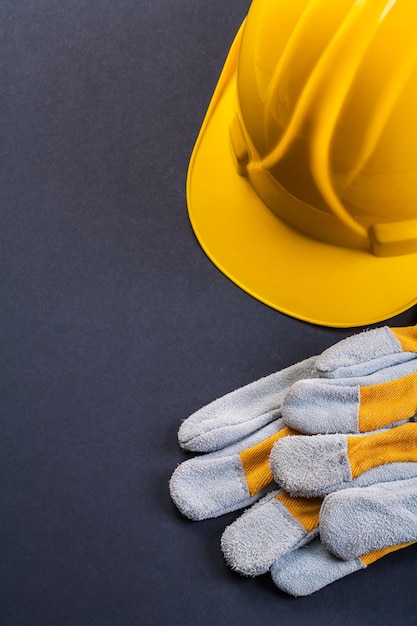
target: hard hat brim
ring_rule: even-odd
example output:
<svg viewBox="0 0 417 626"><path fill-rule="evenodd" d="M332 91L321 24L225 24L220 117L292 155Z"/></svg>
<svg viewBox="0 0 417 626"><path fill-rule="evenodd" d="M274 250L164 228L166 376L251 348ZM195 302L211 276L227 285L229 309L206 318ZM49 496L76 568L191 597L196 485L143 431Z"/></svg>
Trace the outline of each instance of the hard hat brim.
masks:
<svg viewBox="0 0 417 626"><path fill-rule="evenodd" d="M417 302L417 254L392 257L377 257L369 252L330 245L307 237L286 224L268 209L253 189L247 179L237 174L230 149L228 129L236 111L236 74L242 26L231 49L208 110L191 157L187 179L187 201L190 220L197 239L207 255L220 270L242 289L265 304L281 312L304 321L331 327L354 327L380 322L407 310Z"/></svg>

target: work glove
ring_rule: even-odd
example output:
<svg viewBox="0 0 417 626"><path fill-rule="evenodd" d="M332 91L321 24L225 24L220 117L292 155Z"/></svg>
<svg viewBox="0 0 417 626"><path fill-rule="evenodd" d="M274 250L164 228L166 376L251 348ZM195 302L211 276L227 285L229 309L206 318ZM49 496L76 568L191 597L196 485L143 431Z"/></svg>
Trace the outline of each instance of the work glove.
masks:
<svg viewBox="0 0 417 626"><path fill-rule="evenodd" d="M417 541L417 478L380 484L367 487L346 489L326 496L320 510L320 536L313 539L309 544L287 552L273 562L270 570L273 581L278 588L294 596L303 596L308 595L347 575L365 568L377 560L393 551L406 547ZM300 505L303 499L294 498Z"/></svg>
<svg viewBox="0 0 417 626"><path fill-rule="evenodd" d="M284 396L296 381L317 375L315 368L316 358L311 358L266 377L230 393L197 411L182 423L178 435L179 443L183 449L194 452L209 452L203 456L194 457L180 464L171 476L170 489L172 499L183 514L193 520L200 520L219 516L248 506L257 500L273 486L273 478L269 464L269 455L273 445L279 438L287 435L291 432L285 425L281 416L281 407Z"/></svg>
<svg viewBox="0 0 417 626"><path fill-rule="evenodd" d="M385 327L359 334L338 343L321 354L232 392L197 411L182 423L178 435L179 443L184 450L209 453L184 462L175 471L169 484L173 500L184 515L196 520L212 517L246 507L261 496L274 482L269 460L272 448L278 440L298 432L361 432L361 421L351 416L365 414L364 422L375 412L374 399L387 387L396 386L401 389L409 374L415 374L417 370L417 331L415 327L395 329ZM409 419L414 415L414 408L399 404L400 409L395 413L394 422Z"/></svg>
<svg viewBox="0 0 417 626"><path fill-rule="evenodd" d="M365 435L339 435L293 436L280 440L272 449L270 461L272 472L277 484L292 492L281 489L271 492L224 530L221 542L225 557L230 566L241 574L255 576L270 570L276 586L296 596L310 593L343 576L366 566L394 549L417 541L417 422L406 422L399 426ZM342 449L338 446L340 437L352 440L355 446ZM317 542L305 548L319 533L323 546ZM294 482L290 467L296 467ZM334 454L333 440L336 440L337 453ZM290 476L290 481L283 480L283 476ZM301 493L305 497L295 497Z"/></svg>
<svg viewBox="0 0 417 626"><path fill-rule="evenodd" d="M180 444L186 449L200 451L211 450L206 456L192 459L180 465L174 473L170 485L172 498L182 512L192 519L203 519L245 507L257 500L268 490L275 489L227 529L222 538L222 546L226 559L233 568L244 574L255 575L265 572L271 567L275 581L280 570L278 563L282 558L313 539L319 533L319 515L323 497L306 500L297 499L277 488L269 461L271 450L275 459L280 446L294 437L297 441L311 437L296 437L295 424L299 432L359 432L371 427L367 420L352 419L352 415L367 415L374 399L374 394L364 394L363 389L383 389L393 383L401 386L404 379L416 373L416 329L396 329L382 328L355 336L338 344L320 355L231 393L200 410L185 421L179 431ZM413 477L417 466L408 460L388 464L383 462L350 477L345 476L341 484L329 484L327 479L316 488L317 493L324 494L337 488L350 486L356 482L362 486ZM415 412L408 406L401 406L392 420L393 424L412 419ZM275 466L278 482L283 480L281 469ZM371 428L380 427L377 417ZM385 416L384 427L390 420Z"/></svg>

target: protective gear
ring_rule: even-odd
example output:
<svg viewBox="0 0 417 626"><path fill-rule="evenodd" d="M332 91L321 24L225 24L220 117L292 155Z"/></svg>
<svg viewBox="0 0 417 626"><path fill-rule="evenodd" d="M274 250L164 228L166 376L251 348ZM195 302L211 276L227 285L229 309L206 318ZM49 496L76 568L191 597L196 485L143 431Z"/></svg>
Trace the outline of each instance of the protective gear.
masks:
<svg viewBox="0 0 417 626"><path fill-rule="evenodd" d="M294 596L308 595L349 574L365 568L377 560L393 551L406 547L417 541L417 480L415 479L399 481L362 488L357 488L333 493L326 497L320 511L320 541L317 537L308 545L294 550L275 560L271 568L271 575L274 582L280 589Z"/></svg>
<svg viewBox="0 0 417 626"><path fill-rule="evenodd" d="M170 483L171 497L180 511L190 519L200 520L219 516L248 506L260 498L267 490L272 488L273 479L269 465L269 455L274 442L290 433L283 422L280 411L283 398L294 382L303 378L317 375L314 369L315 357L259 380L218 399L187 418L180 427L178 438L182 448L189 451L210 452L204 456L196 457L183 462L173 473Z"/></svg>
<svg viewBox="0 0 417 626"><path fill-rule="evenodd" d="M194 149L188 174L187 197L190 217L195 233L206 253L224 273L247 292L276 309L300 319L329 326L357 326L376 322L400 313L416 303L417 237L417 45L414 26L417 10L414 0L279 0L254 0L229 54Z"/></svg>
<svg viewBox="0 0 417 626"><path fill-rule="evenodd" d="M409 418L417 413L417 400L416 396L417 376L412 364L408 375L401 362L410 359L410 354L417 353L417 327L411 327L390 329L386 327L352 337L327 350L320 360L321 373L327 378L297 381L286 396L283 417L287 426L306 434L313 434L319 431L325 433L353 433L368 432ZM378 366L380 372L377 384L370 384L371 378L366 378L366 386L361 386L355 375L357 364L363 371L364 363L361 359L366 359L371 369L365 374L372 374ZM391 366L393 354L396 354L396 366Z"/></svg>
<svg viewBox="0 0 417 626"><path fill-rule="evenodd" d="M381 557L396 549L417 541L417 479L415 473L412 478L396 480L394 467L389 482L376 482L370 485L359 481L355 487L332 493L324 498L303 498L293 497L281 490L271 492L224 530L221 541L222 549L227 562L235 571L248 576L257 576L270 570L276 585L295 595L305 595L351 572L361 569ZM292 580L296 569L304 572L303 580ZM310 547L310 543L319 537L323 548ZM326 551L332 554L326 559L333 564L325 563L325 569L321 572ZM286 580L287 589L281 586L280 580ZM317 580L308 580L313 573ZM297 589L297 585L304 588L304 593ZM349 563L339 564L340 559Z"/></svg>
<svg viewBox="0 0 417 626"><path fill-rule="evenodd" d="M341 480L330 478L326 472L313 472L316 481L310 490L307 482L299 481L302 487L307 486L308 499L296 498L279 488L273 480L282 481L282 469L273 457L282 446L297 442L292 448L306 478L314 465L315 457L308 452L308 472L302 454L297 454L300 443L347 436L338 434L303 437L285 424L286 404L295 388L322 382L318 377L331 376L327 382L343 389L383 389L388 385L399 383L401 388L403 378L417 373L417 334L414 328L379 328L344 340L321 354L231 393L196 412L182 424L178 437L183 448L209 453L184 462L175 470L170 483L171 496L182 513L192 519L204 519L246 507L260 500L225 530L222 539L222 548L229 565L245 575L259 575L272 567L278 580L280 573L279 560L314 538L319 532L319 518L324 495L341 488L353 494L358 487L363 488L373 485L378 490L382 484L417 478L417 425L413 420L414 412L401 408L401 424L397 425L398 413L390 424L384 413L381 418L384 428L382 432L351 435L355 441L365 442L362 449L344 457L345 469L354 460L356 471L345 472ZM370 455L366 445L366 439L400 431L405 428L412 430L414 443L410 446L403 437L407 456L394 455L391 445L379 446L380 458ZM339 425L337 406L333 404L327 420L320 418L316 430L314 409L302 422L309 423L309 432L332 432L332 414ZM347 571L347 565L334 567L334 576ZM374 410L365 398L362 412L366 417L367 409ZM317 390L315 405L323 405ZM379 428L378 416L373 416L373 426ZM292 463L284 463L290 476ZM294 491L298 494L301 488L297 482ZM356 560L351 572L360 567ZM363 541L365 551L373 550ZM300 563L298 559L291 567L297 568ZM340 405L344 412L343 394ZM403 541L413 541L417 539L412 537ZM355 408L361 411L360 401Z"/></svg>
<svg viewBox="0 0 417 626"><path fill-rule="evenodd" d="M392 464L406 465L410 463L417 465L417 423L405 423L395 428L364 435L333 434L308 437L301 435L289 438L275 443L270 455L270 466L275 480L287 491L293 495L310 497L324 495L351 485L357 478L375 468L391 468Z"/></svg>

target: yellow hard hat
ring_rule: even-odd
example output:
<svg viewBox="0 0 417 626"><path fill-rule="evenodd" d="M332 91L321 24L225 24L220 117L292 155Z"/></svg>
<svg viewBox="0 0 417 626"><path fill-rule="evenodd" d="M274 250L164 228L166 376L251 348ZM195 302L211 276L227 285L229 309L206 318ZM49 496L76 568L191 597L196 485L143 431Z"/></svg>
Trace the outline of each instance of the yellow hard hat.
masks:
<svg viewBox="0 0 417 626"><path fill-rule="evenodd" d="M231 48L197 140L190 163L187 181L187 201L192 226L203 249L218 267L241 288L277 310L303 320L328 326L347 327L371 324L399 314L417 302L417 70L417 0L254 0Z"/></svg>

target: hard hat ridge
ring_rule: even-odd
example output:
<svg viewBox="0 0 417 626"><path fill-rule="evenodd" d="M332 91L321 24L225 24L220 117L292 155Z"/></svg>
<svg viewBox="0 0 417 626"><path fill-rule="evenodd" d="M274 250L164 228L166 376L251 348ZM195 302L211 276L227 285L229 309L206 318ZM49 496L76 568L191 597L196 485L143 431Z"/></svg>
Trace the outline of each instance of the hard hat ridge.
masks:
<svg viewBox="0 0 417 626"><path fill-rule="evenodd" d="M416 65L417 43L412 28L402 28L402 55L392 55L389 71L375 76L375 64L379 62L373 49L381 50L380 41L387 21L391 20L394 4L379 0L349 3L349 11L343 2L332 9L330 1L316 0L306 6L283 48L275 70L265 90L262 118L246 119L247 100L252 101L256 87L247 77L252 75L242 65L238 74L238 123L234 121L231 131L232 145L247 143L247 154L240 158L239 173L248 175L257 192L278 215L296 228L300 228L300 220L294 216L293 208L286 215L280 193L274 192L279 201L274 201L266 189L270 186L260 172L269 172L274 180L293 196L304 203L339 219L338 236L315 219L307 220L302 216L303 232L322 240L339 245L372 250L376 255L405 254L417 251L417 241L411 243L409 223L405 226L408 236L401 236L398 246L389 241L385 247L372 236L374 223L386 222L384 203L378 188L374 190L374 197L369 197L369 173L366 168L382 137L389 119ZM254 43L251 29L253 22L248 21L242 43L242 57L246 46L257 49L265 44L263 39ZM284 98L281 92L295 66L300 84ZM315 28L317 13L327 7L326 15L335 30ZM313 34L316 53L307 64L304 60L305 43ZM392 177L399 176L398 162L386 163ZM405 221L390 211L389 221ZM367 90L364 98L365 81L372 81L372 89ZM400 189L408 192L413 186L402 184ZM260 28L257 22L255 38L259 37ZM263 129L253 132L258 123ZM349 45L355 36L355 46ZM258 141L263 134L265 141Z"/></svg>

